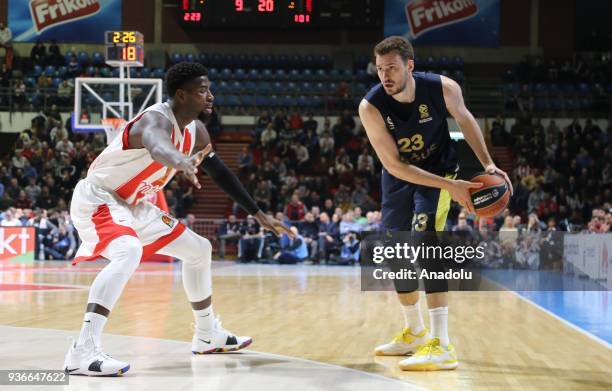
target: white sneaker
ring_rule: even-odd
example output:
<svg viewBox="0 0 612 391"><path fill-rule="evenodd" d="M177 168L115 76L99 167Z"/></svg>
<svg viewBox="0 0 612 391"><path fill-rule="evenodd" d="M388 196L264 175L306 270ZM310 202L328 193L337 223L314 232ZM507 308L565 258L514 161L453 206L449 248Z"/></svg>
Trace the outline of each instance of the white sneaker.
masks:
<svg viewBox="0 0 612 391"><path fill-rule="evenodd" d="M407 371L426 371L451 370L458 368L458 361L455 350L453 345L450 344L445 347L441 346L438 338L433 338L424 345L412 356L399 362L400 369Z"/></svg>
<svg viewBox="0 0 612 391"><path fill-rule="evenodd" d="M218 318L215 318L213 328L209 333L205 332L196 328L192 341L192 352L195 354L204 354L219 353L235 351L242 349L248 346L252 343L252 338L243 336L235 336L228 331L222 328L221 323Z"/></svg>
<svg viewBox="0 0 612 391"><path fill-rule="evenodd" d="M109 355L101 351L100 347L95 345L93 339L82 346L76 348L76 342L73 341L72 345L66 355L64 365L64 370L67 374L72 375L101 376L120 376L130 369L130 364L114 359Z"/></svg>
<svg viewBox="0 0 612 391"><path fill-rule="evenodd" d="M419 334L412 334L410 328L405 328L390 342L375 348L375 355L380 356L400 356L414 353L422 346L426 343L429 338L429 333L427 329L422 330Z"/></svg>

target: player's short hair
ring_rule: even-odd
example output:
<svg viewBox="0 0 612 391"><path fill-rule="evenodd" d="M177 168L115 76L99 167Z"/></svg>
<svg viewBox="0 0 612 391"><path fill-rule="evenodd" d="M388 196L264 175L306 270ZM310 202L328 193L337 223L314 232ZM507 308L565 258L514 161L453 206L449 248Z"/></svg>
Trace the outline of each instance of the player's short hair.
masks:
<svg viewBox="0 0 612 391"><path fill-rule="evenodd" d="M409 59L414 60L414 50L412 45L406 38L399 36L391 36L386 38L376 45L374 49L374 55L384 55L394 51L397 51L401 58L405 61Z"/></svg>
<svg viewBox="0 0 612 391"><path fill-rule="evenodd" d="M184 88L185 84L196 78L208 75L208 71L202 64L189 62L181 62L169 68L166 74L166 85L169 96L174 96L178 89Z"/></svg>

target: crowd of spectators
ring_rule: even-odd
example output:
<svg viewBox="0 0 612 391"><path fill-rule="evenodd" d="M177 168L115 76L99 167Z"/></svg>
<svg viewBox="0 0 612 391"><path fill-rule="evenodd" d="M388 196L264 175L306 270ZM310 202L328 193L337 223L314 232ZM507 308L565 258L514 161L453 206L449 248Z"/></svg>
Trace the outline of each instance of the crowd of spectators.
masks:
<svg viewBox="0 0 612 391"><path fill-rule="evenodd" d="M514 168L510 174L514 185L514 195L511 199L510 208L515 213L535 214L542 221L555 220L561 230L576 231L584 228L589 229L593 209L600 208L609 211L612 206L612 150L609 143L612 138L612 128L609 123L606 129L602 129L592 118L582 121L575 119L567 126L561 129L553 119L544 124L539 118L521 118L509 130L501 119L494 121L491 131L491 137L493 145L510 147L514 157Z"/></svg>
<svg viewBox="0 0 612 391"><path fill-rule="evenodd" d="M280 263L293 264L300 262L319 264L339 264L346 265L358 263L359 253L360 233L367 231L374 231L380 229L380 211L369 211L364 216L361 207L350 208L346 211L334 206L333 201L325 202L330 209L313 205L308 212L300 201L298 206L305 212L301 218L290 220L287 213L279 211L274 216L289 226L295 235L295 240L284 234L279 238L263 230L252 216L247 216L243 222L238 222L235 215L230 215L228 219L220 225L217 238L218 242L218 253L220 258L226 257L226 243L234 243L237 247L238 258L243 262L255 262L276 261Z"/></svg>

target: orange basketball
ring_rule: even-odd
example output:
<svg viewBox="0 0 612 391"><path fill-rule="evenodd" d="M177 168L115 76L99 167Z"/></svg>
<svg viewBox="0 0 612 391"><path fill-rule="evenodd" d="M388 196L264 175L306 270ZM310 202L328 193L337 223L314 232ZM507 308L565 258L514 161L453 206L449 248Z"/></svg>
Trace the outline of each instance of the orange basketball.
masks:
<svg viewBox="0 0 612 391"><path fill-rule="evenodd" d="M481 217L494 217L503 211L506 207L509 201L510 195L509 186L502 176L495 174L482 173L473 177L470 181L476 183L482 183L483 187L476 189L470 189L471 197L476 214Z"/></svg>

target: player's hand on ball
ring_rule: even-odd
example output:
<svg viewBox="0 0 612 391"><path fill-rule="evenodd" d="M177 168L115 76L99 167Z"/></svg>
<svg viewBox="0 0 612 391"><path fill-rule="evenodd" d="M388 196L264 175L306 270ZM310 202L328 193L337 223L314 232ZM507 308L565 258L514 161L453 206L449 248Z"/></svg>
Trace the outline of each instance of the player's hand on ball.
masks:
<svg viewBox="0 0 612 391"><path fill-rule="evenodd" d="M451 195L452 199L459 203L463 207L467 209L470 214L475 214L475 211L472 202L470 193L469 189L476 189L482 187L483 183L475 183L467 181L459 180L453 180L450 185L447 189Z"/></svg>
<svg viewBox="0 0 612 391"><path fill-rule="evenodd" d="M260 210L253 216L263 228L272 232L277 236L279 236L282 234L287 234L290 238L295 238L294 233L286 226L280 221L276 219L271 216L267 215Z"/></svg>
<svg viewBox="0 0 612 391"><path fill-rule="evenodd" d="M511 182L507 174L496 166L495 164L490 164L485 167L485 171L489 174L497 174L503 177L504 179L507 183L510 190L510 195L513 195L513 187Z"/></svg>

